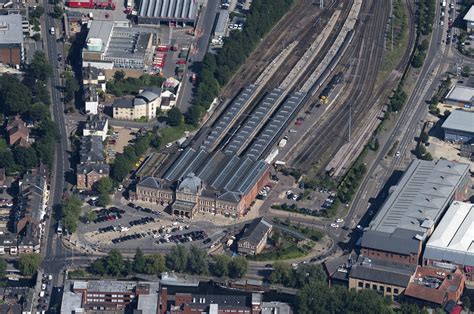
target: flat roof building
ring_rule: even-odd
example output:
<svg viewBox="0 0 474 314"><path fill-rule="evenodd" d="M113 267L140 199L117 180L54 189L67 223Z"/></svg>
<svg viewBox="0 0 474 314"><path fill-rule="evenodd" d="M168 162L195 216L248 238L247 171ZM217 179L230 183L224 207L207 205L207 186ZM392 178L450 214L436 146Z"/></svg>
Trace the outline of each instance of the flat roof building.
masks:
<svg viewBox="0 0 474 314"><path fill-rule="evenodd" d="M227 10L220 10L219 12L219 16L217 20L214 32L214 36L218 37L221 36L225 36L227 32L227 30L229 19L229 11Z"/></svg>
<svg viewBox="0 0 474 314"><path fill-rule="evenodd" d="M468 32L472 32L474 29L474 5L473 5L466 14L463 19L466 23L467 30Z"/></svg>
<svg viewBox="0 0 474 314"><path fill-rule="evenodd" d="M177 23L188 24L194 25L195 23L198 11L198 2L194 0L142 0L138 12L138 23L143 24Z"/></svg>
<svg viewBox="0 0 474 314"><path fill-rule="evenodd" d="M459 142L466 143L471 141L474 137L474 112L462 110L453 110L445 121L442 126L445 134L445 141Z"/></svg>
<svg viewBox="0 0 474 314"><path fill-rule="evenodd" d="M152 42L155 34L152 29L145 31L144 29L132 27L128 21L112 21L92 20L88 25L88 34L86 40L86 47L83 51L83 66L90 66L102 69L124 68L139 69L145 69L151 64L153 52L152 49Z"/></svg>
<svg viewBox="0 0 474 314"><path fill-rule="evenodd" d="M361 245L361 253L368 258L380 258L408 264L417 265L422 246L434 229L446 210L453 200L462 200L465 195L469 181L469 165L445 160L433 161L414 160L396 186L391 188L391 193L363 235Z"/></svg>
<svg viewBox="0 0 474 314"><path fill-rule="evenodd" d="M450 90L446 96L444 102L449 105L468 108L471 108L474 102L474 88L466 86L458 85L454 85Z"/></svg>
<svg viewBox="0 0 474 314"><path fill-rule="evenodd" d="M21 14L10 14L8 15L0 15L0 63L11 65L20 65L24 60L24 48L22 18Z"/></svg>
<svg viewBox="0 0 474 314"><path fill-rule="evenodd" d="M423 256L424 264L452 270L458 266L462 267L466 275L468 281L472 281L474 277L474 204L455 201L450 207L428 241Z"/></svg>

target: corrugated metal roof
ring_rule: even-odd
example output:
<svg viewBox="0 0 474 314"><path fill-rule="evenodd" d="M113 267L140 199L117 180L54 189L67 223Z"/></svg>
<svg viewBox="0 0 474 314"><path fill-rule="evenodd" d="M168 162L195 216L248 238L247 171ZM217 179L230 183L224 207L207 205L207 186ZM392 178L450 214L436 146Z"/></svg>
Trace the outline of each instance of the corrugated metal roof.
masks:
<svg viewBox="0 0 474 314"><path fill-rule="evenodd" d="M197 10L197 5L196 1L192 0L142 0L139 10L139 16L141 17L162 19L163 20L178 20L191 21L195 19Z"/></svg>
<svg viewBox="0 0 474 314"><path fill-rule="evenodd" d="M474 133L474 112L462 110L455 110L451 112L451 113L445 121L442 126L442 128L468 132Z"/></svg>
<svg viewBox="0 0 474 314"><path fill-rule="evenodd" d="M454 194L467 174L469 169L469 165L445 160L431 161L414 160L411 164L370 225L368 229L388 233L393 233L397 228L401 228L418 232L425 235L426 229L421 226L426 219L430 219L437 223L451 200Z"/></svg>
<svg viewBox="0 0 474 314"><path fill-rule="evenodd" d="M424 257L426 259L430 259L450 262L461 265L467 265L474 266L474 204L455 201L449 208L441 221L431 236L426 246Z"/></svg>

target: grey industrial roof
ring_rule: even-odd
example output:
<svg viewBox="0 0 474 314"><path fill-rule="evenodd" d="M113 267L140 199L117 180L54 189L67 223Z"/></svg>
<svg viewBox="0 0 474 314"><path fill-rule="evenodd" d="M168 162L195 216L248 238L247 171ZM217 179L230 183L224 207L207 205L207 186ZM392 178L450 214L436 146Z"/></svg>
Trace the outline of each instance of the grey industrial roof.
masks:
<svg viewBox="0 0 474 314"><path fill-rule="evenodd" d="M349 275L349 277L364 280L387 284L393 285L401 287L407 287L411 277L416 269L405 269L391 266L379 265L371 261L372 262L366 262L354 264L351 268Z"/></svg>
<svg viewBox="0 0 474 314"><path fill-rule="evenodd" d="M247 241L253 244L254 245L258 245L264 236L272 227L271 223L270 223L263 217L256 219L252 221L248 227L247 227L242 235L239 240L240 241Z"/></svg>
<svg viewBox="0 0 474 314"><path fill-rule="evenodd" d="M243 89L238 96L228 107L225 111L218 119L214 125L211 132L208 135L201 147L206 150L209 150L215 143L220 138L226 134L223 133L227 131L230 124L241 112L249 100L255 93L257 89L257 86L252 84Z"/></svg>
<svg viewBox="0 0 474 314"><path fill-rule="evenodd" d="M458 85L454 85L448 93L446 97L446 99L456 101L467 103L471 103L473 101L474 93L474 88Z"/></svg>
<svg viewBox="0 0 474 314"><path fill-rule="evenodd" d="M276 88L266 95L265 97L259 104L252 112L249 117L232 138L227 146L226 145L225 153L230 154L235 154L241 149L243 145L261 124L264 119L268 116L268 113L273 111L275 107L278 103L277 101L283 93L283 90Z"/></svg>
<svg viewBox="0 0 474 314"><path fill-rule="evenodd" d="M19 14L10 14L8 15L0 15L0 46L6 45L17 44L23 44L22 16Z"/></svg>
<svg viewBox="0 0 474 314"><path fill-rule="evenodd" d="M161 88L155 87L149 87L145 89L136 97L141 97L145 99L148 102L150 102L154 100L159 97L160 97L161 93Z"/></svg>
<svg viewBox="0 0 474 314"><path fill-rule="evenodd" d="M392 188L393 191L387 199L373 220L370 224L369 229L386 233L394 233L397 228L411 230L425 235L426 229L422 227L423 221L430 220L437 223L451 200L454 194L463 182L465 185L464 179L468 172L469 166L465 164L446 160L432 161L414 160L406 171L398 184Z"/></svg>
<svg viewBox="0 0 474 314"><path fill-rule="evenodd" d="M442 126L442 128L467 132L474 133L474 112L470 111L460 110L455 110L451 112L451 113L445 121Z"/></svg>
<svg viewBox="0 0 474 314"><path fill-rule="evenodd" d="M400 228L396 228L393 233L388 233L372 230L368 230L364 232L362 239L361 246L390 252L395 252L406 255L414 254L418 253L420 246L420 241L415 238L418 234L422 234L422 233L411 230Z"/></svg>
<svg viewBox="0 0 474 314"><path fill-rule="evenodd" d="M449 208L441 221L434 231L426 245L424 255L424 259L430 259L438 261L445 261L460 265L474 266L474 204L455 201Z"/></svg>
<svg viewBox="0 0 474 314"><path fill-rule="evenodd" d="M305 97L305 93L297 92L290 95L283 104L272 117L269 122L250 147L246 153L247 156L255 160L261 159L263 155L272 144L275 139L285 126L297 109Z"/></svg>
<svg viewBox="0 0 474 314"><path fill-rule="evenodd" d="M140 6L138 15L141 17L156 18L165 21L192 21L196 18L197 10L197 2L193 0L142 0Z"/></svg>
<svg viewBox="0 0 474 314"><path fill-rule="evenodd" d="M227 10L220 10L219 13L219 15L214 32L214 34L224 34L226 30L228 21L229 19L229 11Z"/></svg>
<svg viewBox="0 0 474 314"><path fill-rule="evenodd" d="M110 41L105 54L105 59L110 58L140 59L144 58L148 44L151 34L149 33L140 32L134 28L115 27L110 38Z"/></svg>
<svg viewBox="0 0 474 314"><path fill-rule="evenodd" d="M87 282L87 288L88 292L128 292L132 291L138 284L142 284L150 286L150 294L159 290L159 282L143 282L143 283L131 281L102 280L92 280Z"/></svg>
<svg viewBox="0 0 474 314"><path fill-rule="evenodd" d="M111 36L113 28L114 28L114 23L113 21L101 20L91 20L89 25L90 25L88 32L87 39L86 37L86 42L90 39L94 38L101 39L102 41L102 50L103 52Z"/></svg>
<svg viewBox="0 0 474 314"><path fill-rule="evenodd" d="M80 158L80 162L83 163L91 162L94 163L102 162L105 160L103 152L104 148L103 147L102 136L85 136L81 138Z"/></svg>

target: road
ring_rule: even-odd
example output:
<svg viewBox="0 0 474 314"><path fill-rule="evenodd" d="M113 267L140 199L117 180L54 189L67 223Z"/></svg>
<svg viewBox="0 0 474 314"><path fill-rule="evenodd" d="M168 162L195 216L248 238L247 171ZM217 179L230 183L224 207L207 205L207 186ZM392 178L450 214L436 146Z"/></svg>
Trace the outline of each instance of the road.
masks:
<svg viewBox="0 0 474 314"><path fill-rule="evenodd" d="M65 186L65 175L69 172L68 147L68 135L64 115L64 108L59 87L62 85L60 75L61 71L57 56L63 53L63 49L62 42L56 41L56 37L49 33L51 27L55 27L58 36L62 35L62 29L60 21L54 19L49 15L53 10L53 6L46 0L42 0L46 13L44 17L45 28L43 28L43 35L46 45L46 51L49 61L53 68L53 74L50 81L52 104L51 108L54 120L58 126L60 137L60 142L56 145L55 160L55 166L51 171L51 191L49 205L52 213L58 210L58 207L61 202L63 190ZM55 231L57 222L53 213L48 223L46 246L42 251L45 258L42 266L45 273L54 273L53 285L58 285L58 278L56 275L58 271L57 262L57 258L65 255L60 241L56 238Z"/></svg>
<svg viewBox="0 0 474 314"><path fill-rule="evenodd" d="M202 9L202 12L196 26L196 39L194 43L194 48L189 55L190 63L194 64L202 61L207 51L212 29L216 15L218 6L221 2L218 0L207 0ZM176 106L183 112L186 112L191 105L193 84L192 86L191 80L192 72L188 69L184 72L180 93L179 93Z"/></svg>

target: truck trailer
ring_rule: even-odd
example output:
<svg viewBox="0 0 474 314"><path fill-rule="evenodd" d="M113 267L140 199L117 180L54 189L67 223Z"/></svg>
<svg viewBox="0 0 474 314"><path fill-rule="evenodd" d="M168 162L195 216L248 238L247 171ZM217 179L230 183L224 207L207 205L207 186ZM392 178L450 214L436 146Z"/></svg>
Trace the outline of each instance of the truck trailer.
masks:
<svg viewBox="0 0 474 314"><path fill-rule="evenodd" d="M66 1L66 6L73 8L79 8L96 9L115 10L115 3L111 0L69 0L71 1Z"/></svg>

